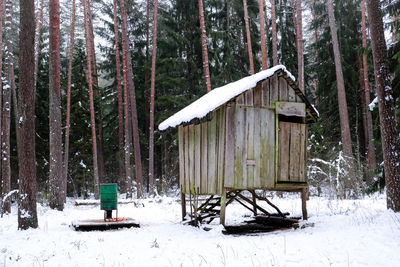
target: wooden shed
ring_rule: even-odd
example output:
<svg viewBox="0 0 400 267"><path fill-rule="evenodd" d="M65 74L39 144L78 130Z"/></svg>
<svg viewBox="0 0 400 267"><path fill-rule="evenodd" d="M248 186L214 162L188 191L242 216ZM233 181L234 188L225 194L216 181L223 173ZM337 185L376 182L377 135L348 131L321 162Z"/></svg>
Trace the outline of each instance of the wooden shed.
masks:
<svg viewBox="0 0 400 267"><path fill-rule="evenodd" d="M305 202L308 188L306 170L307 148L307 123L316 122L318 113L297 86L294 78L283 65L279 65L213 90L158 125L160 130L178 126L180 182L182 197L182 213L186 215L185 195L189 193L196 219L201 211L216 211L216 207L220 206L219 214L221 223L225 223L225 206L235 200L248 202L256 214L256 209L266 211L256 204L256 199L261 199L254 190L296 191L302 193L303 209L303 218L307 217ZM198 206L198 195L211 195L210 199ZM252 199L244 196L242 190L249 190L253 195ZM205 216L219 215L211 213ZM211 205L210 210L205 207ZM217 200L211 201L213 197ZM242 197L242 201L237 200Z"/></svg>

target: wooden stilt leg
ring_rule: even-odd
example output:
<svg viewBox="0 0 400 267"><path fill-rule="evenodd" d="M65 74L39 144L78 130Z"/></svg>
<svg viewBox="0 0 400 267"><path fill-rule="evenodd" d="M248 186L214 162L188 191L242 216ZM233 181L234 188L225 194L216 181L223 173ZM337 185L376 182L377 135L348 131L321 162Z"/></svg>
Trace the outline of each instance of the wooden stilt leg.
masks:
<svg viewBox="0 0 400 267"><path fill-rule="evenodd" d="M186 216L186 204L185 193L182 193L181 191L181 199L182 215L182 221L184 221Z"/></svg>
<svg viewBox="0 0 400 267"><path fill-rule="evenodd" d="M226 190L227 189L223 188L220 202L221 207L220 212L220 225L221 223L224 227L225 225L225 219L226 203Z"/></svg>
<svg viewBox="0 0 400 267"><path fill-rule="evenodd" d="M306 203L307 199L307 188L303 188L301 191L302 208L302 210L303 220L307 220L308 218Z"/></svg>
<svg viewBox="0 0 400 267"><path fill-rule="evenodd" d="M251 194L252 194L253 206L253 212L254 216L257 216L257 212L256 199L256 195L255 190L250 190Z"/></svg>

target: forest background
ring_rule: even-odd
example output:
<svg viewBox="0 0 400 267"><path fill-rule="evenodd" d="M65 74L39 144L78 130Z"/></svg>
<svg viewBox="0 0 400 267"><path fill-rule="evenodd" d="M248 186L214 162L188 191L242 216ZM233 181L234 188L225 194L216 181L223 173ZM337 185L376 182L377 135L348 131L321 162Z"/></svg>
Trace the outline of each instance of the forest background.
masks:
<svg viewBox="0 0 400 267"><path fill-rule="evenodd" d="M378 109L366 102L362 60L366 53L371 102L376 97L371 47L369 37L363 48L361 0L337 0L333 3L340 51L350 130L354 173L349 174L348 161L343 151L334 55L326 2L318 0L302 0L303 25L304 87L306 95L319 111L320 117L318 122L310 126L308 174L312 194L343 198L356 197L368 192L384 189L383 157ZM135 159L133 133L134 123L128 120L130 147L129 152L133 162L139 161L143 167L142 176L145 194L177 192L179 178L177 130L157 131L157 124L206 93L207 87L203 72L203 60L198 1L177 0L173 1L160 1L158 8L157 44L155 81L154 140L154 171L155 191L149 182L149 150L151 62L152 50L153 1L134 1L125 1L135 93L141 156ZM103 137L96 139L102 147L99 152L99 161L104 162L104 168L99 166L99 183L116 182L124 193L127 187L119 123L119 113L113 5L112 1L92 0L90 6L94 26L95 52L98 84L94 85L95 92L94 100L97 127L101 127ZM92 149L90 107L88 87L83 5L77 4L75 40L73 48L69 150L69 160L67 176L67 196L88 198L95 193ZM212 89L249 75L251 67L248 50L243 0L203 0L210 76ZM50 194L49 86L50 76L49 7L46 2L43 6L43 26L40 32L40 51L38 55L35 110L36 146L36 169L38 200L47 202ZM272 16L276 16L277 55L279 64L283 64L294 76L298 77L297 29L296 20L296 0L276 0L275 4L276 12L272 13L271 1L266 1L265 14L265 25L267 65L273 67L274 27ZM2 77L3 95L3 113L10 110L10 151L11 190L18 188L18 164L25 164L18 161L15 107L4 99L4 90L12 86L14 79L10 80L8 55L14 55L12 62L15 74L15 82L18 86L20 67L18 61L19 1L5 0L5 11L12 9L12 17L5 16L3 34L3 73ZM381 1L388 47L389 66L397 119L400 115L400 26L399 19L400 1ZM65 131L67 93L72 1L62 1L60 42L62 126ZM247 0L248 18L255 72L260 71L262 67L259 2L255 0ZM137 196L137 162L130 170L133 181L134 196ZM371 115L372 133L367 130L367 114ZM40 0L36 2L37 21L40 16ZM372 146L375 153L372 165L369 152ZM119 51L123 51L123 38L121 38ZM118 25L122 24L122 18L118 15ZM7 195L2 182L3 197Z"/></svg>

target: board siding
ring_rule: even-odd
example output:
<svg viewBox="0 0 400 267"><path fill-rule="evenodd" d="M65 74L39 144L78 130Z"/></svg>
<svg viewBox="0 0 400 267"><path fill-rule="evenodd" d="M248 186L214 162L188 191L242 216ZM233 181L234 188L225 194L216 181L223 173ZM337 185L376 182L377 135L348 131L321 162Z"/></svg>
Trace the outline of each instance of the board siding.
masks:
<svg viewBox="0 0 400 267"><path fill-rule="evenodd" d="M270 93L270 79L266 79L266 80L262 82L262 104L261 102L262 107L267 108L271 105L269 105Z"/></svg>
<svg viewBox="0 0 400 267"><path fill-rule="evenodd" d="M217 195L222 193L222 188L224 183L225 165L225 145L226 141L225 136L225 125L226 121L225 117L226 107L224 106L219 109L218 114L219 112L218 118L219 116L218 129L218 169L217 167L218 173L218 182L216 185L216 191Z"/></svg>
<svg viewBox="0 0 400 267"><path fill-rule="evenodd" d="M275 109L277 114L281 114L287 116L291 116L306 117L305 103L287 102L277 102L275 106Z"/></svg>
<svg viewBox="0 0 400 267"><path fill-rule="evenodd" d="M213 115L213 119L209 122L208 127L208 180L207 191L211 194L215 194L216 192L216 188L215 188L217 176L216 173L216 159L217 159L216 155L217 151L216 147L217 143L217 116L215 116L215 111Z"/></svg>
<svg viewBox="0 0 400 267"><path fill-rule="evenodd" d="M208 142L207 135L208 137L207 131L208 133L207 128L208 122L206 123L202 123L201 126L201 177L201 192L202 194L206 194L208 193L207 189L208 179Z"/></svg>
<svg viewBox="0 0 400 267"><path fill-rule="evenodd" d="M243 185L247 188L253 188L254 186L254 171L255 167L254 160L255 162L254 151L254 123L255 125L254 118L254 108L247 108L246 111L246 155L245 162L246 170L247 176L246 174L247 179Z"/></svg>
<svg viewBox="0 0 400 267"><path fill-rule="evenodd" d="M245 138L244 134L245 122L245 109L239 106L236 106L235 111L235 141L234 164L234 183L233 187L238 188L242 187L244 178L243 176L244 174L243 157L245 146Z"/></svg>
<svg viewBox="0 0 400 267"><path fill-rule="evenodd" d="M288 87L287 82L283 77L279 77L279 87L280 95L279 100L282 101L288 101Z"/></svg>
<svg viewBox="0 0 400 267"><path fill-rule="evenodd" d="M278 181L282 181L284 182L289 181L289 153L291 144L290 143L290 123L284 122L279 122L279 164L278 162L279 170Z"/></svg>
<svg viewBox="0 0 400 267"><path fill-rule="evenodd" d="M178 136L179 154L179 178L181 191L183 191L185 178L185 169L184 150L184 143L183 130L183 126L179 126L178 129Z"/></svg>
<svg viewBox="0 0 400 267"><path fill-rule="evenodd" d="M227 107L226 116L226 146L225 151L226 149L225 164L225 178L224 185L229 188L233 187L234 183L234 169L235 147L235 106L229 106Z"/></svg>
<svg viewBox="0 0 400 267"><path fill-rule="evenodd" d="M270 97L269 106L270 108L274 108L274 105L276 101L278 101L279 98L278 93L279 95L278 84L278 79L276 75L275 75L270 78Z"/></svg>
<svg viewBox="0 0 400 267"><path fill-rule="evenodd" d="M290 136L289 167L289 180L292 182L299 182L299 178L300 156L300 124L294 123L290 123Z"/></svg>
<svg viewBox="0 0 400 267"><path fill-rule="evenodd" d="M261 106L262 98L262 82L259 82L253 90L254 90L253 97L253 106L259 108Z"/></svg>
<svg viewBox="0 0 400 267"><path fill-rule="evenodd" d="M201 183L201 125L195 125L194 129L195 135L195 152L194 156L195 164L195 191L196 193L200 193Z"/></svg>
<svg viewBox="0 0 400 267"><path fill-rule="evenodd" d="M195 159L194 161L195 153L195 136L194 125L190 125L188 126L189 138L189 184L190 184L189 189L192 194L194 193L195 181Z"/></svg>
<svg viewBox="0 0 400 267"><path fill-rule="evenodd" d="M260 187L272 187L274 184L275 162L275 115L273 110L267 109L260 109L261 114L260 119L261 123L260 132Z"/></svg>
<svg viewBox="0 0 400 267"><path fill-rule="evenodd" d="M185 142L184 141L184 146L185 170L185 191L186 193L190 193L190 183L189 174L190 170L189 165L189 137L188 132L189 134L188 127L188 126L184 127L183 126L184 132L184 136Z"/></svg>
<svg viewBox="0 0 400 267"><path fill-rule="evenodd" d="M261 112L259 108L255 108L254 111L254 158L255 162L254 171L254 177L253 188L259 188L261 184L260 178L261 158L261 151L260 147L261 141L260 143L261 135L261 127L260 112Z"/></svg>

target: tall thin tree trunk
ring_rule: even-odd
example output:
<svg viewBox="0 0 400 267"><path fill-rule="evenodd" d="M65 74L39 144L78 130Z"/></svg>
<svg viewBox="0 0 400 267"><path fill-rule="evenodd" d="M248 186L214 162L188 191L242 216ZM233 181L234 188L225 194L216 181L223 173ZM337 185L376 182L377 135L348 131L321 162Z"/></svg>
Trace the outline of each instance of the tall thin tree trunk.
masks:
<svg viewBox="0 0 400 267"><path fill-rule="evenodd" d="M2 63L3 59L2 55L3 47L2 43L3 27L2 29L3 22L3 18L5 13L4 10L4 0L0 0L0 143L1 145L2 129L2 104L3 90L2 86L3 82L2 75ZM0 189L4 188L2 187L4 182L2 177L0 175ZM2 206L2 202L0 199L0 215L2 215L3 211ZM0 198L2 199L4 193L2 191L0 194ZM0 170L2 166L0 159Z"/></svg>
<svg viewBox="0 0 400 267"><path fill-rule="evenodd" d="M253 74L255 73L254 68L254 64L252 50L251 38L250 31L248 13L247 4L247 0L243 0L244 16L246 31L247 43L249 60L250 70L250 74L254 75Z"/></svg>
<svg viewBox="0 0 400 267"><path fill-rule="evenodd" d="M74 47L75 23L76 8L75 4L75 0L72 0L71 28L70 30L69 55L68 75L67 82L67 92L66 115L66 128L65 133L64 156L64 161L63 184L63 194L64 192L63 198L64 202L66 201L67 185L68 170L69 158L69 143L70 123L71 101L71 94L72 72L73 55Z"/></svg>
<svg viewBox="0 0 400 267"><path fill-rule="evenodd" d="M122 89L121 78L120 61L119 38L118 22L117 7L117 0L113 0L113 11L114 27L115 43L116 65L116 78L117 82L118 102L118 114L119 136L119 158L120 156L119 164L120 174L121 178L124 177L124 166L123 162L124 156L124 125L123 102Z"/></svg>
<svg viewBox="0 0 400 267"><path fill-rule="evenodd" d="M273 64L274 66L278 65L278 54L277 35L276 14L276 9L275 0L270 0L271 4L271 9L272 9L271 13L272 27L272 42Z"/></svg>
<svg viewBox="0 0 400 267"><path fill-rule="evenodd" d="M122 14L122 37L124 69L123 72L127 77L124 76L124 82L125 90L129 91L130 97L131 110L132 124L132 129L134 149L135 159L135 170L137 185L137 197L141 199L143 192L143 184L141 156L140 148L138 124L137 115L136 100L134 83L133 78L133 71L132 67L131 54L129 48L129 38L128 31L127 12L125 6L125 0L120 0L120 7Z"/></svg>
<svg viewBox="0 0 400 267"><path fill-rule="evenodd" d="M296 0L296 4L297 14L296 19L297 23L296 32L297 47L298 67L298 82L300 90L304 93L305 92L304 83L304 62L303 47L303 43L302 22L302 5L301 7L302 1L300 0Z"/></svg>
<svg viewBox="0 0 400 267"><path fill-rule="evenodd" d="M94 36L93 21L91 9L91 0L87 0L87 14L89 30L89 41L90 45L91 57L92 63L91 61L93 80L93 91L95 100L99 99L100 95L98 79L97 65L95 49ZM98 159L99 181L102 183L106 182L105 179L105 168L103 146L103 136L102 115L102 111L100 105L96 108L96 104L100 104L100 103L95 101L95 108L96 112L95 114L97 137L97 151Z"/></svg>
<svg viewBox="0 0 400 267"><path fill-rule="evenodd" d="M342 69L341 58L338 41L337 32L335 21L333 4L332 0L329 0L326 2L328 11L329 24L331 32L334 55L335 66L337 82L338 97L339 107L340 123L341 129L341 136L343 145L343 149L344 153L347 157L351 158L353 157L352 150L350 131L348 115L347 105L343 74Z"/></svg>
<svg viewBox="0 0 400 267"><path fill-rule="evenodd" d="M384 33L382 15L380 5L380 1L376 0L367 0L368 18L370 29L376 86L376 90L378 95L378 102L380 122L380 128L382 140L382 145L384 162L387 198L387 207L397 212L400 212L400 166L399 161L400 149L400 145L398 125L395 115L395 105L393 97L393 92L388 64L386 43Z"/></svg>
<svg viewBox="0 0 400 267"><path fill-rule="evenodd" d="M266 39L265 30L264 8L264 1L266 0L259 0L259 4L260 22L260 27L261 43L262 61L262 65L264 70L268 68L267 61Z"/></svg>
<svg viewBox="0 0 400 267"><path fill-rule="evenodd" d="M41 31L43 24L43 10L44 0L40 0L38 10L36 23L35 34L35 44L35 63L34 78L35 86L36 88L37 78L38 68L40 49L40 41Z"/></svg>
<svg viewBox="0 0 400 267"><path fill-rule="evenodd" d="M203 54L203 65L204 75L206 83L207 88L207 92L211 92L211 83L209 67L208 53L207 46L206 28L205 26L204 11L203 2L202 0L198 0L199 16L201 32L202 56Z"/></svg>
<svg viewBox="0 0 400 267"><path fill-rule="evenodd" d="M35 95L34 72L34 47L35 25L34 0L20 0L20 24L19 47L19 116L18 122L19 128L19 133L17 142L18 148L19 174L19 186L18 229L38 228L36 196L36 174L35 135Z"/></svg>
<svg viewBox="0 0 400 267"><path fill-rule="evenodd" d="M152 61L151 81L150 104L150 116L149 151L149 187L150 193L154 193L155 189L154 184L154 112L155 90L155 78L156 66L157 44L157 27L158 5L158 0L154 0L153 23L153 38Z"/></svg>
<svg viewBox="0 0 400 267"><path fill-rule="evenodd" d="M367 142L367 162L370 174L367 174L367 182L369 185L372 181L372 172L376 167L376 159L375 146L372 140L374 139L373 129L372 116L371 111L366 106L366 127L368 136L366 140ZM363 74L365 86L364 85L365 92L364 90L365 104L367 105L371 102L370 97L370 85L368 75L367 48L366 23L365 0L361 0L362 24L362 37L363 55L362 59L363 63Z"/></svg>
<svg viewBox="0 0 400 267"><path fill-rule="evenodd" d="M146 64L145 75L145 92L144 96L145 100L145 112L151 113L150 112L150 89L148 88L149 80L149 74L147 70L147 66L149 65L149 56L150 36L150 0L146 0L146 61L145 66ZM146 115L145 117L145 121L146 129L150 127L150 120ZM147 179L145 183L146 185L146 191L149 192L149 179L150 179L147 175Z"/></svg>
<svg viewBox="0 0 400 267"><path fill-rule="evenodd" d="M85 33L87 66L88 86L89 91L90 113L91 128L92 142L93 164L94 182L94 194L96 199L100 198L99 197L99 175L98 168L97 147L96 132L95 115L94 104L93 87L92 64L93 60L91 59L92 55L90 40L90 34L88 12L88 0L82 0L84 9L84 15Z"/></svg>
<svg viewBox="0 0 400 267"><path fill-rule="evenodd" d="M50 7L49 11L50 21L50 36L49 77L49 131L50 129L49 137L50 149L49 188L50 189L49 202L50 208L62 211L64 207L63 192L63 185L62 181L63 173L62 142L61 111L61 95L60 56L60 5L59 0L50 0Z"/></svg>

